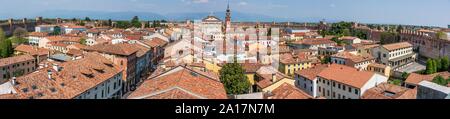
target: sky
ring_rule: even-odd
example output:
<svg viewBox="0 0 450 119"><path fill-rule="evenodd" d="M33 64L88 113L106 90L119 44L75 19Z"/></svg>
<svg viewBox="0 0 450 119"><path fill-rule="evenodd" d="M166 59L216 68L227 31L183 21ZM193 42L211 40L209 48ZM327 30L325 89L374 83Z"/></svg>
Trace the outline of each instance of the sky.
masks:
<svg viewBox="0 0 450 119"><path fill-rule="evenodd" d="M409 24L418 25L428 25L446 27L450 22L450 0L229 0L232 11L236 12L249 13L296 20L303 19L314 18L353 21L365 23ZM133 11L134 12L151 12L160 14L179 13L218 12L223 12L226 8L227 0L1 0L0 11L0 19L5 19L16 16L28 16L33 18L36 13L43 12L50 10L75 10L92 11L115 12Z"/></svg>

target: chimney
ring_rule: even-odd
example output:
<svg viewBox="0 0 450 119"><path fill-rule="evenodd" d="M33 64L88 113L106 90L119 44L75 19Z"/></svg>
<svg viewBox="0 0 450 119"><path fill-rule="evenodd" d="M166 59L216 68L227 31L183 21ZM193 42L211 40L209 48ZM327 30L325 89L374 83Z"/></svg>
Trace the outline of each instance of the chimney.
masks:
<svg viewBox="0 0 450 119"><path fill-rule="evenodd" d="M47 69L48 75L48 79L51 80L52 80L52 76L50 75L52 75L52 71L49 69L48 71Z"/></svg>
<svg viewBox="0 0 450 119"><path fill-rule="evenodd" d="M16 77L12 77L12 78L11 82L13 86L16 85Z"/></svg>
<svg viewBox="0 0 450 119"><path fill-rule="evenodd" d="M276 74L277 73L273 73L272 76L272 82L276 82L277 81Z"/></svg>

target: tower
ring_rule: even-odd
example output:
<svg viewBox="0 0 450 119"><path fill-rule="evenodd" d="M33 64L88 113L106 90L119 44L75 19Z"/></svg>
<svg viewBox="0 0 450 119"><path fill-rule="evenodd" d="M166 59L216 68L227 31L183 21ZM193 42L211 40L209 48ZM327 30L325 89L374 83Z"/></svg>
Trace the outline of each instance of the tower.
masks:
<svg viewBox="0 0 450 119"><path fill-rule="evenodd" d="M226 13L226 17L225 20L226 18L225 24L225 28L227 28L231 27L231 12L229 4L229 1L228 1Z"/></svg>

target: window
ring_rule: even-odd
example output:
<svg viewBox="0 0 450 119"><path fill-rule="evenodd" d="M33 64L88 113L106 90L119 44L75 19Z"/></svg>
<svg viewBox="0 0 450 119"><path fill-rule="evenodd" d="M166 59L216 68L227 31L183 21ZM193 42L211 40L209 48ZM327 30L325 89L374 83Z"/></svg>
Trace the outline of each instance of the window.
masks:
<svg viewBox="0 0 450 119"><path fill-rule="evenodd" d="M341 99L341 95L339 93L338 95L338 99Z"/></svg>
<svg viewBox="0 0 450 119"><path fill-rule="evenodd" d="M336 96L336 93L334 91L333 93L333 98L337 97Z"/></svg>
<svg viewBox="0 0 450 119"><path fill-rule="evenodd" d="M348 92L352 93L351 92L351 87L348 87Z"/></svg>
<svg viewBox="0 0 450 119"><path fill-rule="evenodd" d="M338 89L342 88L341 87L341 84L338 84Z"/></svg>
<svg viewBox="0 0 450 119"><path fill-rule="evenodd" d="M346 86L344 84L343 86L343 90L345 91L346 90Z"/></svg>
<svg viewBox="0 0 450 119"><path fill-rule="evenodd" d="M319 85L318 90L319 88L319 92L321 92L321 87Z"/></svg>
<svg viewBox="0 0 450 119"><path fill-rule="evenodd" d="M327 90L327 96L330 96L330 92L331 91Z"/></svg>
<svg viewBox="0 0 450 119"><path fill-rule="evenodd" d="M358 94L358 90L356 89L355 89L355 94L359 95Z"/></svg>
<svg viewBox="0 0 450 119"><path fill-rule="evenodd" d="M345 97L347 96L343 96L343 99L347 98Z"/></svg>
<svg viewBox="0 0 450 119"><path fill-rule="evenodd" d="M310 91L312 92L312 87L310 87Z"/></svg>
<svg viewBox="0 0 450 119"><path fill-rule="evenodd" d="M333 87L335 87L335 82L333 82Z"/></svg>

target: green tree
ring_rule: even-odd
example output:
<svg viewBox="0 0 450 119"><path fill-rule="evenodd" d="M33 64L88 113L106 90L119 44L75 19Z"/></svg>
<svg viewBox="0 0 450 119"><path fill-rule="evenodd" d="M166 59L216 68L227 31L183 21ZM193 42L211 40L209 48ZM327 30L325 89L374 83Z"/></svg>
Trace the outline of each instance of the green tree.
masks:
<svg viewBox="0 0 450 119"><path fill-rule="evenodd" d="M447 39L447 34L441 31L440 31L436 33L436 37L440 39Z"/></svg>
<svg viewBox="0 0 450 119"><path fill-rule="evenodd" d="M13 50L14 51L12 47L12 43L11 40L7 39L6 40L2 40L0 44L0 50L1 48L0 56L3 58L9 57L13 54Z"/></svg>
<svg viewBox="0 0 450 119"><path fill-rule="evenodd" d="M324 64L330 63L331 61L331 57L329 56L325 56L322 60L321 58L321 63Z"/></svg>
<svg viewBox="0 0 450 119"><path fill-rule="evenodd" d="M409 75L409 73L404 72L402 73L402 77L405 81Z"/></svg>
<svg viewBox="0 0 450 119"><path fill-rule="evenodd" d="M434 77L432 81L432 82L443 86L447 86L448 82L448 80L445 80L441 75L437 75L439 76Z"/></svg>
<svg viewBox="0 0 450 119"><path fill-rule="evenodd" d="M28 43L28 39L24 38L21 38L19 37L14 36L7 39L10 40L13 45L27 44Z"/></svg>
<svg viewBox="0 0 450 119"><path fill-rule="evenodd" d="M110 19L108 19L108 26L112 26L112 20Z"/></svg>
<svg viewBox="0 0 450 119"><path fill-rule="evenodd" d="M90 21L92 20L88 17L85 17L85 21L91 22Z"/></svg>
<svg viewBox="0 0 450 119"><path fill-rule="evenodd" d="M426 63L426 74L432 74L434 73L433 69L434 69L433 65L434 67L433 62L433 60L432 59L428 59Z"/></svg>
<svg viewBox="0 0 450 119"><path fill-rule="evenodd" d="M439 59L435 59L436 67L436 72L438 72L442 71L442 69L441 58L437 58Z"/></svg>
<svg viewBox="0 0 450 119"><path fill-rule="evenodd" d="M0 41L3 41L5 38L5 34L2 28L0 28Z"/></svg>
<svg viewBox="0 0 450 119"><path fill-rule="evenodd" d="M248 92L251 86L251 85L247 78L245 74L245 72L241 65L235 62L236 63L231 63L225 64L221 70L220 71L220 79L223 84L224 84L227 94L243 94Z"/></svg>
<svg viewBox="0 0 450 119"><path fill-rule="evenodd" d="M85 45L86 45L86 39L85 38L81 38L80 40L80 44Z"/></svg>
<svg viewBox="0 0 450 119"><path fill-rule="evenodd" d="M119 28L127 28L131 27L131 23L128 21L117 21L117 23L116 27Z"/></svg>
<svg viewBox="0 0 450 119"><path fill-rule="evenodd" d="M433 67L432 68L432 72L435 73L437 72L437 64L436 60L432 59L432 63Z"/></svg>
<svg viewBox="0 0 450 119"><path fill-rule="evenodd" d="M139 20L138 16L134 16L131 21L131 25L134 27L139 28L141 27L141 24Z"/></svg>
<svg viewBox="0 0 450 119"><path fill-rule="evenodd" d="M448 58L449 57L443 57L441 60L442 68L441 66L441 71L448 71L450 67L450 62Z"/></svg>
<svg viewBox="0 0 450 119"><path fill-rule="evenodd" d="M398 26L396 31L398 32L396 33L399 33L404 29L402 25L400 25Z"/></svg>
<svg viewBox="0 0 450 119"><path fill-rule="evenodd" d="M13 36L20 38L25 38L28 33L29 32L25 29L21 27L17 28L13 31Z"/></svg>

